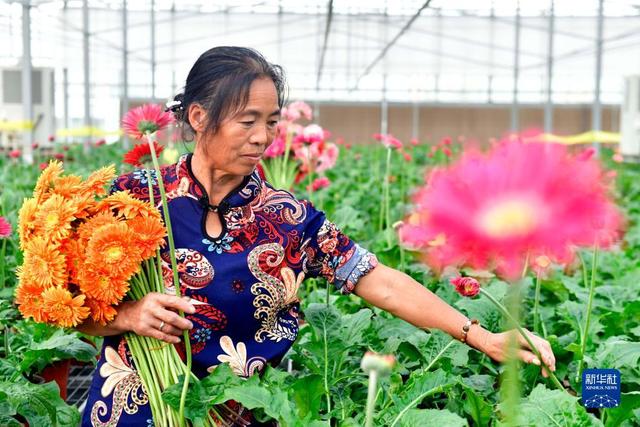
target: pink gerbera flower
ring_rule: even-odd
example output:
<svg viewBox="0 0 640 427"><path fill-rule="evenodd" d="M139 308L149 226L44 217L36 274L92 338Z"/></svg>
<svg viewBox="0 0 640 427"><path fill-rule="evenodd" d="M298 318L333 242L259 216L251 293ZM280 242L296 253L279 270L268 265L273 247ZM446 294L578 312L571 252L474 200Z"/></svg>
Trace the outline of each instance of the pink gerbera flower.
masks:
<svg viewBox="0 0 640 427"><path fill-rule="evenodd" d="M303 145L299 146L294 149L296 158L302 162L301 171L304 173L311 171L318 173L325 171L334 167L336 163L339 153L339 149L335 144L322 141L317 141L308 145Z"/></svg>
<svg viewBox="0 0 640 427"><path fill-rule="evenodd" d="M329 179L325 176L324 176L317 178L313 181L311 185L307 187L307 191L317 191L321 189L329 187L331 183Z"/></svg>
<svg viewBox="0 0 640 427"><path fill-rule="evenodd" d="M416 208L400 231L401 240L409 246L420 249L425 253L427 262L435 268L465 265L479 269L496 269L499 274L512 279L520 275L528 254L531 262L538 255L546 255L553 263L564 264L573 258L575 247L597 245L601 248L609 246L621 236L622 216L609 197L607 180L598 162L583 156L572 156L562 144L522 143L510 140L498 143L485 155L474 149L467 150L457 162L446 169L437 169L432 172L426 185L418 191L415 197Z"/></svg>
<svg viewBox="0 0 640 427"><path fill-rule="evenodd" d="M281 116L284 120L289 121L296 121L302 117L310 121L312 117L312 110L309 105L302 101L296 101L283 108L281 112Z"/></svg>
<svg viewBox="0 0 640 427"><path fill-rule="evenodd" d="M164 128L168 125L173 122L173 116L170 112L165 112L162 106L155 104L145 104L141 106L131 109L125 116L122 121L123 130L130 136L136 139L141 139L146 133L154 133Z"/></svg>
<svg viewBox="0 0 640 427"><path fill-rule="evenodd" d="M274 139L272 143L267 147L263 154L263 158L271 158L278 157L284 154L286 146L285 136L278 134Z"/></svg>
<svg viewBox="0 0 640 427"><path fill-rule="evenodd" d="M386 148L390 148L401 149L402 147L402 142L390 134L383 134L377 133L373 135L373 138L382 143Z"/></svg>
<svg viewBox="0 0 640 427"><path fill-rule="evenodd" d="M12 230L11 224L4 217L0 217L0 239L5 239L11 236Z"/></svg>

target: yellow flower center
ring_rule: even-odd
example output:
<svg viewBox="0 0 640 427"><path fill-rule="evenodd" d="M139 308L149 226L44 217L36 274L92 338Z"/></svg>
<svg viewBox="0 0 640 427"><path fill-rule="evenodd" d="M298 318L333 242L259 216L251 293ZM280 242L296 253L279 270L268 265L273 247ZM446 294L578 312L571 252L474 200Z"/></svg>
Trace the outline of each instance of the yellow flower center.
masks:
<svg viewBox="0 0 640 427"><path fill-rule="evenodd" d="M107 249L105 255L107 259L108 262L113 263L118 261L122 258L123 254L123 252L121 248L116 246L117 247L111 247Z"/></svg>
<svg viewBox="0 0 640 427"><path fill-rule="evenodd" d="M533 230L539 223L538 211L535 205L530 200L518 199L513 198L500 201L489 206L479 215L478 222L479 228L485 233L494 238L506 238L522 236L527 234Z"/></svg>
<svg viewBox="0 0 640 427"><path fill-rule="evenodd" d="M51 227L55 226L59 221L59 217L57 213L53 212L46 215L45 222L46 226Z"/></svg>

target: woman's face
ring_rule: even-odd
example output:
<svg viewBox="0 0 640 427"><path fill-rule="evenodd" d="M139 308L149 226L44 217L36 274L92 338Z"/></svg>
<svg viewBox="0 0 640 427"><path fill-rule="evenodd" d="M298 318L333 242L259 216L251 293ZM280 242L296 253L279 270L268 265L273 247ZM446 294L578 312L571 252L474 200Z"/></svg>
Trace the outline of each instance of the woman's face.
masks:
<svg viewBox="0 0 640 427"><path fill-rule="evenodd" d="M263 153L274 139L280 114L276 89L272 81L266 77L255 80L250 87L248 103L240 112L224 119L215 135L208 135L200 133L201 137L198 142L202 147L202 151L213 168L234 175L250 175L259 162Z"/></svg>

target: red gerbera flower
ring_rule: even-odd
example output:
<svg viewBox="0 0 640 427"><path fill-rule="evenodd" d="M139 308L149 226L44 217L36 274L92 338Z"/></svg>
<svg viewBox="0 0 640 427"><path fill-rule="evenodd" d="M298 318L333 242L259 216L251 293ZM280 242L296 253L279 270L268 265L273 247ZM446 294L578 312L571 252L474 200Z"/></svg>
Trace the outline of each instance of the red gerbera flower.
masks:
<svg viewBox="0 0 640 427"><path fill-rule="evenodd" d="M141 139L146 133L154 133L162 129L173 122L173 116L170 112L165 112L162 106L155 104L145 104L141 106L130 110L125 116L122 121L123 130L130 136L136 139Z"/></svg>
<svg viewBox="0 0 640 427"><path fill-rule="evenodd" d="M467 297L474 297L479 294L480 290L480 286L479 282L475 279L471 277L456 277L450 279L450 283L455 287L456 291L461 295Z"/></svg>
<svg viewBox="0 0 640 427"><path fill-rule="evenodd" d="M150 145L146 143L140 143L142 144L137 144L128 152L123 156L123 162L133 165L135 167L142 167L146 164L150 164L152 160L151 156ZM164 147L158 144L157 141L153 141L153 145L157 157L163 151Z"/></svg>

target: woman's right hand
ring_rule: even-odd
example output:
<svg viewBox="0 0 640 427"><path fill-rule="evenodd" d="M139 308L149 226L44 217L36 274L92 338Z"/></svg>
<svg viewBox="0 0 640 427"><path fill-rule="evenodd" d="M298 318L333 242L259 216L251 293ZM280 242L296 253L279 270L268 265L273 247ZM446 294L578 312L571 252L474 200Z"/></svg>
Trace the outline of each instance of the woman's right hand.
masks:
<svg viewBox="0 0 640 427"><path fill-rule="evenodd" d="M192 322L179 315L178 310L190 314L195 313L195 308L189 301L188 297L180 298L176 296L153 292L144 296L141 300L127 302L118 313L118 317L125 321L126 329L142 336L152 337L172 344L179 343L184 330L193 328Z"/></svg>

